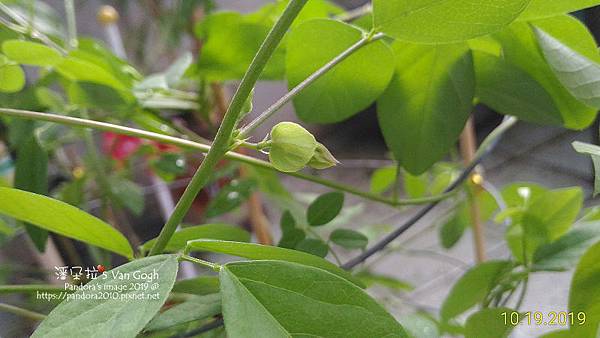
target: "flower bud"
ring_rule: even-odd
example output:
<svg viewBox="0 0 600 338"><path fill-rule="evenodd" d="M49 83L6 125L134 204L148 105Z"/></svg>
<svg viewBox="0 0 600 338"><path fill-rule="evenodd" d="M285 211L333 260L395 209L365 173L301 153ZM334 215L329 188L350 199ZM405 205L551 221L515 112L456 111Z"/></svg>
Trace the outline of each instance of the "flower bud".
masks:
<svg viewBox="0 0 600 338"><path fill-rule="evenodd" d="M317 142L317 147L313 156L309 162L308 165L313 168L318 169L324 169L332 167L338 164L339 162L323 144Z"/></svg>
<svg viewBox="0 0 600 338"><path fill-rule="evenodd" d="M293 172L301 170L305 166L306 166L314 155L317 147L317 142L312 134L298 124L290 122L283 122L274 126L271 131L271 141L269 153L269 159L275 168L283 172Z"/></svg>

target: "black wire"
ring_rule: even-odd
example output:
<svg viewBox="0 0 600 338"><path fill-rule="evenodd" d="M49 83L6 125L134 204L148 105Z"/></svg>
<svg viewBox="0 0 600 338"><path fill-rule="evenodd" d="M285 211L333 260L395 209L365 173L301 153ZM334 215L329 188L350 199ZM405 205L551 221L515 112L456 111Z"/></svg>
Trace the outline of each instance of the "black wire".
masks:
<svg viewBox="0 0 600 338"><path fill-rule="evenodd" d="M422 218L426 215L436 206L441 202L441 200L432 202L423 208L417 213L394 231L383 238L373 246L356 257L345 263L341 267L348 270L363 262L376 253L384 249L389 244L418 222ZM498 139L486 149L484 153L466 167L458 178L449 186L444 191L445 194L455 189L465 181L470 175L473 170L482 162L484 158L488 156L498 143Z"/></svg>

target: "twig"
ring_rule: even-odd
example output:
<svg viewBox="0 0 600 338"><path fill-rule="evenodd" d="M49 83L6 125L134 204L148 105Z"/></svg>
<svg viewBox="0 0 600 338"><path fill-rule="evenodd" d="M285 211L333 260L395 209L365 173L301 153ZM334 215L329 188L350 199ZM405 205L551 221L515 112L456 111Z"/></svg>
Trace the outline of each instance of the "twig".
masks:
<svg viewBox="0 0 600 338"><path fill-rule="evenodd" d="M28 310L22 308L7 304L3 303L0 303L0 311L10 313L23 317L38 321L44 320L46 317L46 315L36 312Z"/></svg>

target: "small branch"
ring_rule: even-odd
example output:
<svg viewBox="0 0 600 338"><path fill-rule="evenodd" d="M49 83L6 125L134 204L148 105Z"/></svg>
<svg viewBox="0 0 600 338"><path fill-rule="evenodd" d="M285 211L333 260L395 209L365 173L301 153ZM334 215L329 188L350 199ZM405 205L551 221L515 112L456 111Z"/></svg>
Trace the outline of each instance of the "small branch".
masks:
<svg viewBox="0 0 600 338"><path fill-rule="evenodd" d="M154 255L161 253L186 214L200 190L206 185L218 161L226 154L232 140L232 135L237 125L239 116L261 73L289 28L308 0L291 0L282 14L266 37L245 74L236 92L217 132L213 144L177 204L171 216L164 226L149 254Z"/></svg>
<svg viewBox="0 0 600 338"><path fill-rule="evenodd" d="M211 146L193 141L162 134L147 131L108 123L54 114L6 108L0 108L0 115L4 115L19 118L57 123L67 125L78 127L88 128L156 141L161 143L175 145L182 148L195 150L206 154L211 148ZM299 172L280 173L314 183L333 189L345 192L362 198L394 207L425 204L438 201L444 200L454 195L456 191L453 191L434 196L412 199L401 199L394 201L382 196L368 192L362 191L353 187L312 175ZM268 162L248 156L234 152L227 152L224 156L225 158L257 167L279 172Z"/></svg>
<svg viewBox="0 0 600 338"><path fill-rule="evenodd" d="M276 102L247 125L241 129L238 139L244 139L254 130L290 101L304 89L324 75L334 67L350 56L355 52L365 46L384 37L384 33L379 33L372 35L367 35L341 53L308 77Z"/></svg>
<svg viewBox="0 0 600 338"><path fill-rule="evenodd" d="M500 137L511 127L518 121L513 117L507 117L482 143L473 160L463 171L459 177L446 189L446 192L452 191L461 185L470 175L475 168L494 147ZM426 206L416 214L390 234L386 236L369 249L341 266L346 269L350 269L363 262L376 253L384 249L390 243L410 228L433 209L440 201L436 201Z"/></svg>
<svg viewBox="0 0 600 338"><path fill-rule="evenodd" d="M47 292L51 293L70 292L61 287L58 287L54 285L42 284L27 284L25 285L0 285L0 294L25 293Z"/></svg>
<svg viewBox="0 0 600 338"><path fill-rule="evenodd" d="M221 265L214 263L206 261L193 257L186 255L182 255L181 257L180 255L180 260L188 261L211 269L218 272L221 268Z"/></svg>
<svg viewBox="0 0 600 338"><path fill-rule="evenodd" d="M9 313L34 320L36 321L40 321L46 319L46 315L32 311L21 308L11 305L3 303L0 303L0 311Z"/></svg>
<svg viewBox="0 0 600 338"><path fill-rule="evenodd" d="M67 19L67 46L71 49L76 49L78 45L77 33L76 20L75 8L73 0L64 0L65 11Z"/></svg>

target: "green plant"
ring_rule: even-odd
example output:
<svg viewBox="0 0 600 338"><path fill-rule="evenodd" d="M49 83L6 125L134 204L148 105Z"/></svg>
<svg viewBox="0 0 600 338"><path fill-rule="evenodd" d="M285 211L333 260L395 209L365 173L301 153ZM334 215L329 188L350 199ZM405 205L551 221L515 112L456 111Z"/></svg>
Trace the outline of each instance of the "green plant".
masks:
<svg viewBox="0 0 600 338"><path fill-rule="evenodd" d="M40 293L60 302L47 316L1 303L0 309L37 320L44 318L34 333L34 337L170 335L188 331L195 335L209 331L230 336L419 337L425 332L481 337L506 337L518 322L502 320L502 314L519 313L532 273L576 268L570 292L569 311L573 315L560 334L572 337L594 337L600 324L599 228L596 209L582 211L583 195L580 188L550 190L534 184L518 183L505 187L497 197L485 191L475 169L517 119L573 129L588 128L600 106L600 56L588 29L569 13L600 4L589 0L552 1L532 0L424 1L377 0L351 14L324 0L276 1L251 14L212 12L195 27L195 36L203 41L202 56L196 61L187 53L165 71L144 77L131 65L95 41L76 37L73 1L64 0L68 31L64 37L22 14L33 7L1 3L0 121L9 131L5 140L17 154L14 187L0 187L0 191L0 228L8 237L23 227L40 251L44 249L49 232L88 244L93 260L112 268L110 252L129 261L110 269L75 291L36 285L0 285L0 293ZM459 278L437 314L416 313L398 321L363 289L374 284L401 292L411 285L370 270L366 260L389 249L389 245L443 200L456 204L439 229L443 247L451 248L472 223L492 218L507 225L506 240L512 256L504 260L480 262ZM375 170L369 192L299 171L306 167L323 170L339 164L332 152L300 124L280 122L261 141L252 140L251 133L291 101L301 121L319 123L341 122L375 103L381 129L395 164ZM112 226L115 210L143 211L142 189L133 182L133 159L145 158L156 175L169 180L185 173L185 161L200 152L205 155L157 237L133 247L127 237ZM240 176L224 182L218 195L208 204L204 216L210 219L237 209L257 188L275 196L283 210L279 246L253 244L247 231L217 222L180 228L202 189L212 182L231 177L229 168L218 167L224 158L244 167ZM394 208L424 205L410 220L369 245L368 235L341 227L325 232L319 228L332 222L343 223L344 193ZM454 146L477 103L508 116L486 139L465 166L442 161ZM161 110L187 111L210 126L210 109L219 105L214 82L240 80L211 142L157 113ZM47 166L64 145L81 138L86 148L85 165L67 169L68 179L59 188L49 192ZM252 109L253 90L260 79L277 79L286 78L290 91L248 124L242 122ZM277 172L331 188L304 208L277 181ZM97 151L92 129L118 135L135 149L125 155L115 152L115 142L110 143L108 158ZM86 187L92 186L101 203L103 221L77 208L84 206ZM179 265L183 260L207 268L202 276L176 282ZM197 257L198 251L248 258L221 264ZM576 151L591 154L596 167L600 156L598 146L575 143ZM27 85L22 65L37 70L37 81ZM267 153L269 162L241 153L241 149ZM342 265L337 247L357 254ZM399 186L404 185L408 199L400 198ZM324 259L330 254L337 264Z"/></svg>

